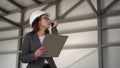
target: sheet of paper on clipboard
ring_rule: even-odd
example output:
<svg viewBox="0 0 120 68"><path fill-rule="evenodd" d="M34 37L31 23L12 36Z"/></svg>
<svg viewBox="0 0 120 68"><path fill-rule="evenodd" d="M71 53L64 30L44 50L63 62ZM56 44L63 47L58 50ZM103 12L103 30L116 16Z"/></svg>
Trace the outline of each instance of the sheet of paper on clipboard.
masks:
<svg viewBox="0 0 120 68"><path fill-rule="evenodd" d="M44 47L48 50L47 53L42 56L44 57L58 57L66 41L68 37L69 36L57 35L53 35L55 34L51 35L46 35L43 42L43 47Z"/></svg>

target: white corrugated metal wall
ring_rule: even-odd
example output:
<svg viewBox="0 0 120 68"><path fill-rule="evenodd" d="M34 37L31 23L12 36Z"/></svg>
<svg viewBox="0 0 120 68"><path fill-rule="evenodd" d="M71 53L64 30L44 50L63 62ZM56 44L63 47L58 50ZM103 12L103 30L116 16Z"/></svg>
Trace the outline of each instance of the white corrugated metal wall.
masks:
<svg viewBox="0 0 120 68"><path fill-rule="evenodd" d="M55 58L54 59L58 67L59 68L118 68L120 67L119 62L120 64L120 58L119 60L120 54L120 42L120 12L119 14L120 8L120 1L118 0L100 0L102 1L96 0L62 0L58 6L57 7L58 8L57 11L59 16L62 16L59 18L64 18L62 19L58 19L59 23L58 29L59 33L64 35L68 35L69 37L59 57ZM19 42L18 39L19 33L19 29L10 24L5 21L1 19L0 20L0 29L1 27L0 36L0 67L5 68L17 68L18 66L18 51L16 51L20 48L18 46ZM11 13L10 15L1 14L6 16L4 17L7 18L19 24L20 21L21 23L21 13L19 12L15 13ZM36 10L40 10L47 6L46 5L45 3L44 5L37 7L32 8L26 11L25 14L24 23L26 23L31 13ZM56 18L56 5L53 5L51 6L45 10L46 12L50 13L50 17L53 21ZM30 0L30 1L14 0L21 4L25 4L22 6L26 6L30 4L31 4L35 3ZM23 33L25 34L31 30L31 28L27 28L24 28L24 32ZM5 8L7 9L11 8L11 10L17 8L13 5L12 5L8 7L10 8ZM23 64L22 63L21 68L25 68L27 64ZM10 29L7 27L13 27L9 31L4 28ZM9 4L8 0L3 3ZM98 14L100 13L100 9L104 11L101 11L102 14ZM1 6L3 1L1 1L0 6ZM67 15L65 14L70 13ZM93 5L90 4L92 3Z"/></svg>

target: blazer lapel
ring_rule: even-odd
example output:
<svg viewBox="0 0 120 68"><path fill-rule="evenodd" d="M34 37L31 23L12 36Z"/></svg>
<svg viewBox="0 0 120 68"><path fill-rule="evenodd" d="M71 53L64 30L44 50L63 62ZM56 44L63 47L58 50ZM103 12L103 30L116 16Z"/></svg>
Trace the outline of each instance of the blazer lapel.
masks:
<svg viewBox="0 0 120 68"><path fill-rule="evenodd" d="M32 35L30 40L31 42L31 49L36 50L41 47L41 44L38 36L37 33L36 33Z"/></svg>

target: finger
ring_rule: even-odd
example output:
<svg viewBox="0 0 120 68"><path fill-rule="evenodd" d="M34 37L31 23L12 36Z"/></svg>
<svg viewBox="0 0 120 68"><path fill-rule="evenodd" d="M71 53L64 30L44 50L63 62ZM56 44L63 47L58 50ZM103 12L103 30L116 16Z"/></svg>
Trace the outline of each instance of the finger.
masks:
<svg viewBox="0 0 120 68"><path fill-rule="evenodd" d="M38 51L47 51L47 49L43 48L45 49L41 49Z"/></svg>
<svg viewBox="0 0 120 68"><path fill-rule="evenodd" d="M45 49L43 46L39 48L40 50Z"/></svg>
<svg viewBox="0 0 120 68"><path fill-rule="evenodd" d="M41 53L43 54L47 53L45 52Z"/></svg>
<svg viewBox="0 0 120 68"><path fill-rule="evenodd" d="M46 53L45 51L41 52L40 51L39 55L42 55Z"/></svg>
<svg viewBox="0 0 120 68"><path fill-rule="evenodd" d="M47 52L49 50L44 50L42 51Z"/></svg>
<svg viewBox="0 0 120 68"><path fill-rule="evenodd" d="M57 20L56 22L55 20L54 23L53 27L57 26L58 24Z"/></svg>
<svg viewBox="0 0 120 68"><path fill-rule="evenodd" d="M41 52L47 52L47 49L42 49L38 50L39 54Z"/></svg>

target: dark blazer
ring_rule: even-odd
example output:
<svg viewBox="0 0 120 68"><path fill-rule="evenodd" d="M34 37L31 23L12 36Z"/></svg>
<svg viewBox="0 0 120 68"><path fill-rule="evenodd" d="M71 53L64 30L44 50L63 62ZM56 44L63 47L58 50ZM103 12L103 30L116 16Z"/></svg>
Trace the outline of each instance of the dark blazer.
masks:
<svg viewBox="0 0 120 68"><path fill-rule="evenodd" d="M35 34L26 34L23 41L21 49L22 50L21 55L21 61L24 63L28 63L28 64L27 68L43 68L44 63L44 59L46 59L50 65L51 68L57 68L52 57L40 57L37 59L35 58L34 53L37 49L41 47L41 44L38 36L37 33L33 33ZM53 34L58 34L56 27L54 27L51 29L52 33Z"/></svg>

